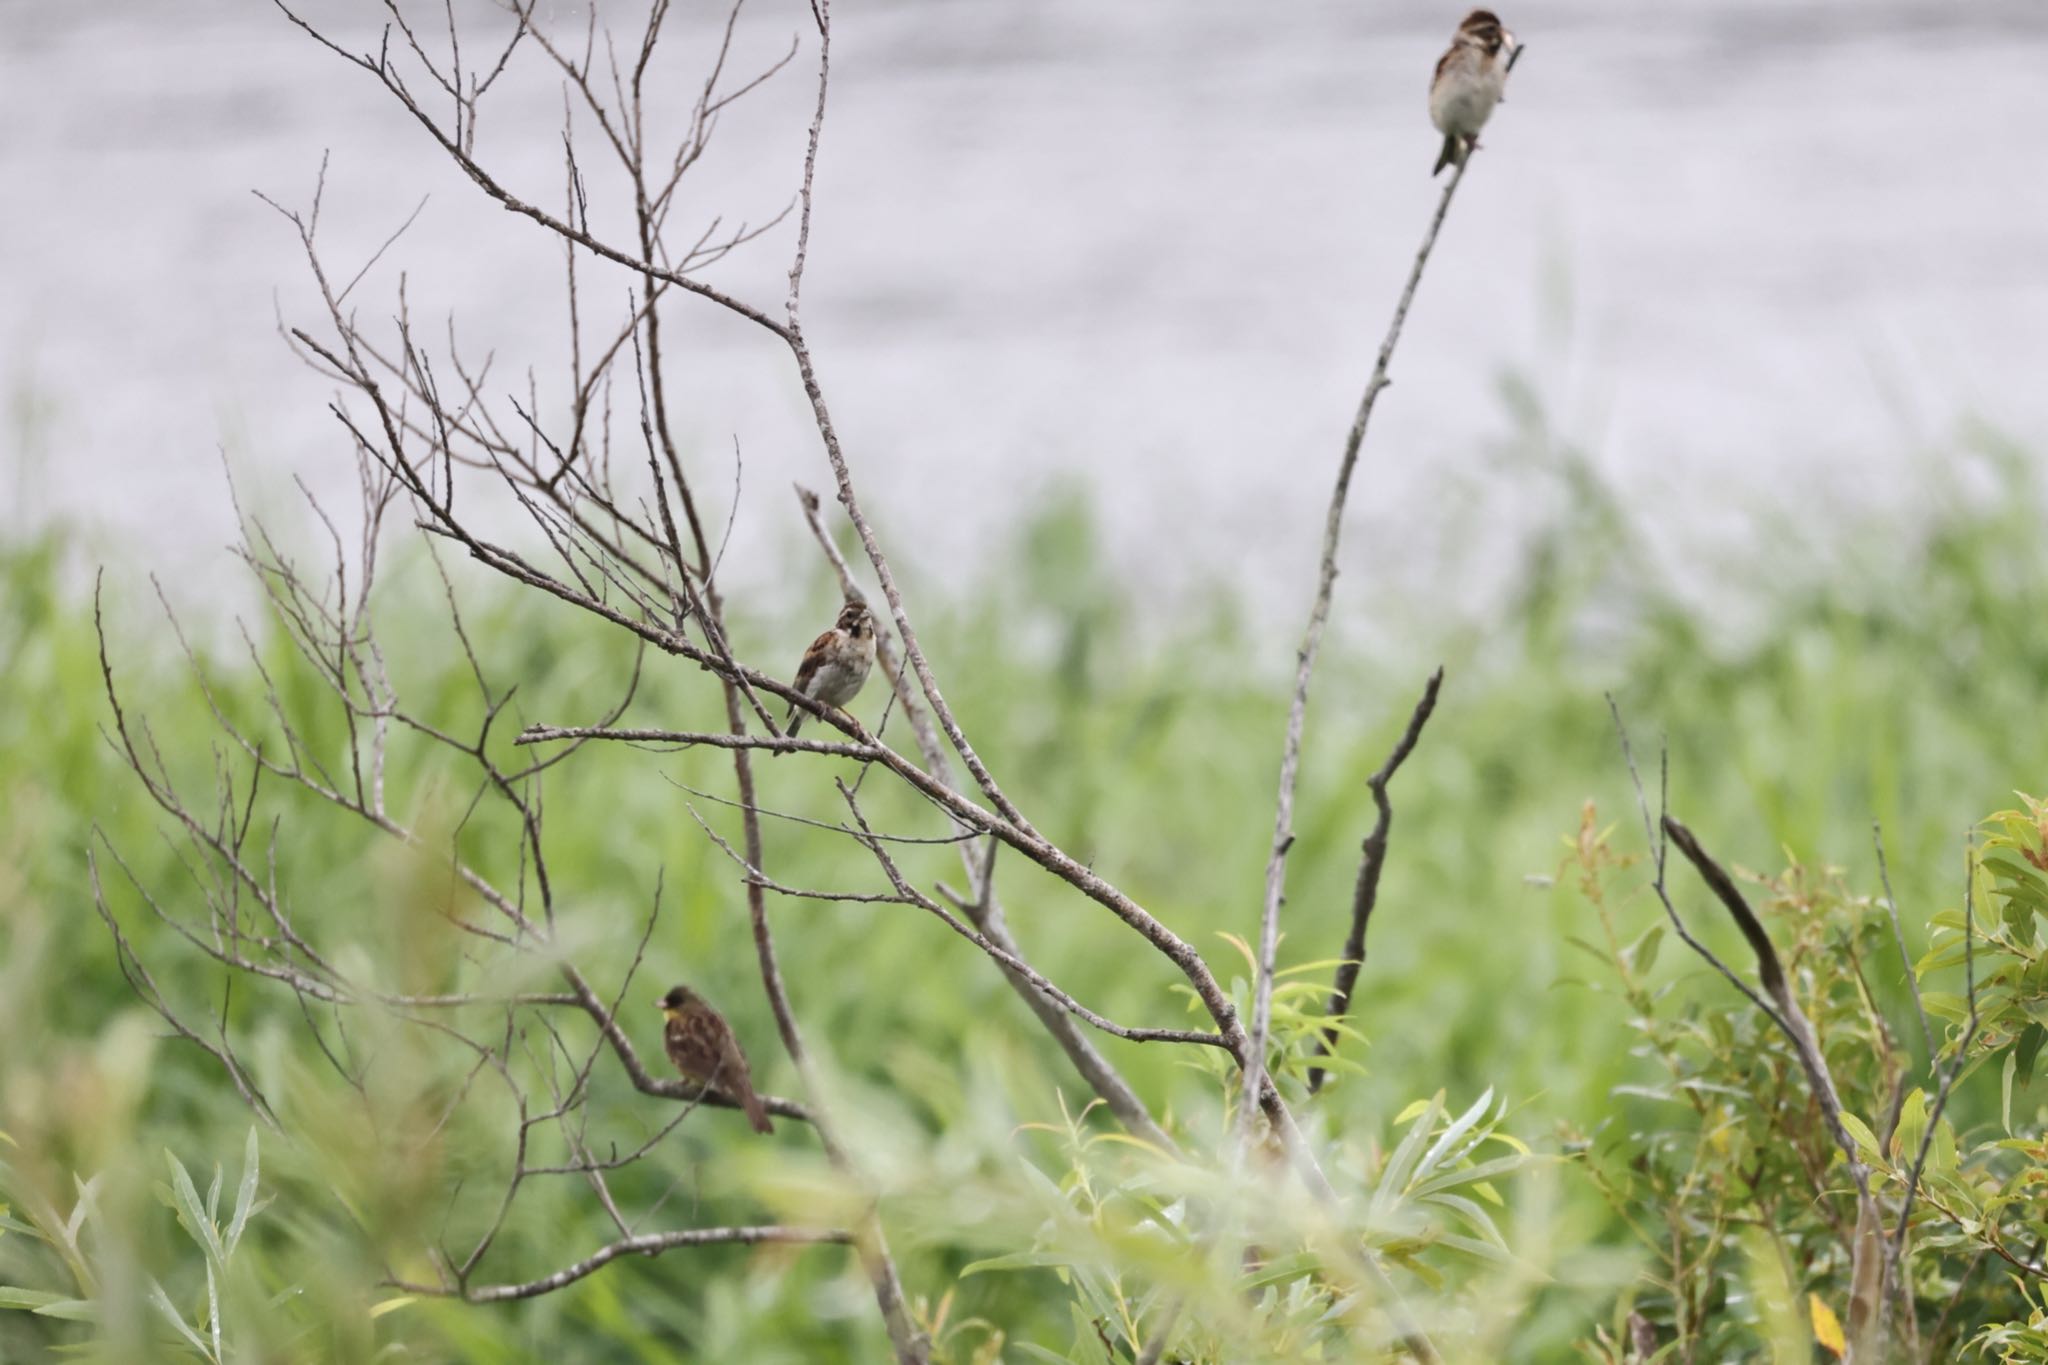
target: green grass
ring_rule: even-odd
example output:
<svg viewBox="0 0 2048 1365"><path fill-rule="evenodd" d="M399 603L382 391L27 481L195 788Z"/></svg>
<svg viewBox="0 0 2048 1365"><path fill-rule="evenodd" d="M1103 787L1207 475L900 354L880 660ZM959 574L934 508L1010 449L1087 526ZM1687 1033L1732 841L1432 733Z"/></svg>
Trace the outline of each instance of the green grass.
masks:
<svg viewBox="0 0 2048 1365"><path fill-rule="evenodd" d="M1590 909L1550 881L1589 800L1627 848L1641 842L1603 693L1614 692L1654 784L1659 736L1669 744L1672 806L1724 859L1755 869L1832 861L1875 890L1869 823L1881 819L1909 929L1956 899L1963 829L2048 768L2038 697L2048 670L2048 554L2038 534L2042 498L2020 450L1971 434L1930 471L1911 524L1844 525L1765 518L1744 562L1697 566L1740 610L1710 616L1689 603L1582 460L1558 459L1565 511L1519 546L1510 600L1462 625L1373 623L1407 642L1366 659L1344 648L1363 588L1344 580L1335 646L1316 681L1285 920L1285 962L1331 958L1341 945L1373 771L1436 661L1449 670L1441 708L1396 784L1393 844L1356 1009L1362 1068L1309 1107L1328 1132L1384 1135L1407 1102L1445 1089L1456 1111L1490 1086L1512 1103L1508 1127L1541 1151L1610 1111L1612 1087L1640 1074L1620 1008L1567 940L1599 932ZM352 1042L378 1054L377 1132L312 1048L291 997L222 979L151 917L100 848L113 906L166 990L201 1019L223 1013L295 1137L264 1142L266 1194L241 1271L251 1333L286 1333L285 1354L367 1360L382 1343L408 1342L421 1360L870 1360L884 1347L865 1286L843 1252L688 1251L616 1264L568 1291L507 1308L415 1303L367 1319L384 1269L366 1248L479 1225L505 1157L505 1103L487 1091L429 1141L420 1124L463 1070L414 1031L365 1025ZM0 563L0 1126L10 1137L0 1198L19 1212L38 1190L68 1207L72 1177L112 1171L104 1244L192 1296L193 1248L147 1191L175 1152L203 1186L216 1161L235 1179L249 1116L203 1053L158 1033L121 978L86 880L95 826L167 905L190 914L197 897L158 816L108 745L90 608L61 535L9 548ZM1285 702L1277 685L1304 602L1230 603L1163 636L1130 629L1143 607L1103 564L1084 507L1066 500L1021 530L1000 574L926 609L923 636L978 747L1041 829L1195 942L1242 992L1243 965L1221 934L1254 935ZM1007 1199L1019 1157L1058 1169L1057 1141L1032 1130L1086 1097L1028 1014L973 948L906 907L776 902L777 943L804 1028L835 1074L851 1140L891 1196L890 1231L912 1296L944 1294L968 1262L1028 1244L1033 1227ZM635 999L687 978L725 1007L768 1090L801 1093L760 995L735 871L697 832L678 784L730 794L730 768L715 757L595 747L548 780L549 844L569 938L604 988L617 985L661 877L662 913ZM351 961L424 982L469 980L451 945L418 926L454 893L439 868L279 789L278 866L296 915ZM608 703L632 656L617 634L459 566L456 582L495 678L520 684L510 723L589 721ZM831 1199L810 1140L787 1123L771 1144L743 1144L725 1115L700 1114L619 1187L641 1207L669 1195L655 1226L759 1219ZM1012 860L998 862L1013 930L1037 965L1090 1005L1126 1023L1177 1024L1188 1016L1175 972L1099 908ZM1629 1259L1597 1199L1566 1167L1521 1250L1555 1275L1513 1335L1515 1358L1552 1359L1605 1312ZM136 564L110 565L117 677L193 795L207 791L215 736ZM478 723L478 697L443 635L429 566L400 554L381 623L407 701L457 731ZM492 1260L492 1279L540 1274L607 1236L582 1184L559 1179L531 1192ZM984 1316L1017 1340L1064 1345L1071 1297L1048 1271L961 1279L950 1317ZM1178 1052L1102 1040L1103 1050L1159 1109L1197 1127L1213 1121L1212 1084ZM767 857L788 883L880 887L865 854L838 837L771 822ZM457 765L410 744L393 766L392 807L425 828L452 830L473 792ZM697 670L655 659L628 723L717 726L717 694ZM822 762L765 764L764 802L815 819L839 818ZM593 1127L624 1143L667 1117L598 1065ZM0 1310L0 1359L29 1359L88 1333L79 1323ZM0 1283L76 1293L57 1260L15 1230L0 1234ZM504 816L484 806L458 836L465 857L515 881ZM261 727L262 687L244 658L205 661L229 711ZM863 790L878 826L938 834L930 812L877 776ZM805 618L741 619L738 642L766 659L788 655ZM1668 948L1659 970L1714 1007L1733 1008L1731 993ZM278 640L261 646L293 709L315 699ZM912 875L958 880L951 849L908 852ZM1739 961L1725 928L1682 876L1682 905ZM382 1138L421 1136L406 1160L378 1157ZM1638 930L1657 912L1641 895L1622 908ZM344 742L331 720L311 736L330 755ZM732 812L698 802L707 820L736 835Z"/></svg>

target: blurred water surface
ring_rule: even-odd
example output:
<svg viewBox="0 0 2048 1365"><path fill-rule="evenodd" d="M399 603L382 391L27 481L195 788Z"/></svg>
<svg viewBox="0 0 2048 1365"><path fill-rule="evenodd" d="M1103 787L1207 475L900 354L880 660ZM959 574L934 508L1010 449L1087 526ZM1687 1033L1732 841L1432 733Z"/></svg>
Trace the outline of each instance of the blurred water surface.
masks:
<svg viewBox="0 0 2048 1365"><path fill-rule="evenodd" d="M988 547L1037 491L1076 476L1096 494L1118 563L1140 586L1179 590L1225 580L1305 596L1329 470L1434 195L1423 87L1461 4L1053 0L1005 4L866 0L841 4L805 314L843 437L886 537L934 583L989 571ZM1518 0L1504 13L1530 47L1450 222L1378 413L1354 510L1346 609L1371 611L1370 583L1456 596L1451 552L1513 526L1497 459L1515 430L1499 377L1524 374L1558 432L1584 445L1655 532L1702 544L1754 537L1759 504L1810 524L1908 499L1910 459L1974 415L2036 440L2047 426L2048 186L2035 142L2048 49L2048 7L2028 0L1694 0L1652 7ZM59 513L178 575L222 572L231 527L220 457L258 502L277 504L295 476L344 505L354 481L321 381L286 353L275 320L319 321L296 236L251 190L303 207L330 151L321 235L331 271L346 280L424 197L421 219L350 295L366 320L394 313L401 271L415 325L486 354L499 392L558 394L565 361L561 255L541 231L487 206L386 94L258 0L0 0L0 378L13 398L0 491L11 530ZM709 309L678 299L665 313L682 429L722 501L742 459L730 581L785 585L798 529L787 481L827 478L791 366L777 348ZM808 45L788 70L728 115L679 215L681 231L774 215L794 190L815 69ZM560 204L563 91L530 51L485 104L478 152L518 194ZM685 2L656 70L667 113L688 107L719 13ZM733 69L751 71L812 34L802 0L752 0L741 17ZM788 235L768 238L709 277L779 312ZM304 10L355 51L375 47L383 10L365 0L320 0ZM625 275L586 273L585 317L624 307ZM468 64L502 17L467 0ZM582 6L542 8L557 32L581 31ZM583 118L584 162L602 198L599 150Z"/></svg>

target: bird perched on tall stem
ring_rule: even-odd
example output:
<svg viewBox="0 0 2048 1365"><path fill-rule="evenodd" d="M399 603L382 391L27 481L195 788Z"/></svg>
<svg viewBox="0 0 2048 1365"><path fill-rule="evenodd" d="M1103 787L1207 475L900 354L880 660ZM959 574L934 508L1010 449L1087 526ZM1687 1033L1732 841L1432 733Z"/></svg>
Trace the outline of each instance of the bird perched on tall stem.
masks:
<svg viewBox="0 0 2048 1365"><path fill-rule="evenodd" d="M1519 46L1514 36L1491 10L1475 9L1462 20L1449 48L1437 63L1430 90L1429 105L1432 122L1445 138L1433 175L1441 172L1446 165L1462 165L1477 142L1478 134L1503 96L1505 80Z"/></svg>
<svg viewBox="0 0 2048 1365"><path fill-rule="evenodd" d="M842 708L858 694L868 678L876 653L875 627L873 619L864 601L847 601L832 627L817 637L804 654L793 684L795 690L827 707ZM786 737L795 737L807 714L793 703L784 724Z"/></svg>
<svg viewBox="0 0 2048 1365"><path fill-rule="evenodd" d="M664 1048L672 1064L687 1079L737 1099L756 1133L770 1133L773 1129L762 1102L753 1087L747 1060L727 1022L707 1001L684 985L675 986L659 1002L664 1018Z"/></svg>

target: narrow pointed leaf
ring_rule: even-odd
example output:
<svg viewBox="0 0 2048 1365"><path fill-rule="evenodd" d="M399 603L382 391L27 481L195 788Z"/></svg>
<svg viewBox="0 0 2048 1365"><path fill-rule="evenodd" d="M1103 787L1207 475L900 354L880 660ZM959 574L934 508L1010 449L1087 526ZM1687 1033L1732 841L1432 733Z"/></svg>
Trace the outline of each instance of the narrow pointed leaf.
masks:
<svg viewBox="0 0 2048 1365"><path fill-rule="evenodd" d="M259 1148L257 1128L251 1124L245 1145L244 1169L237 1194L236 1204L226 1236L225 1250L228 1256L232 1256L254 1208L259 1176Z"/></svg>

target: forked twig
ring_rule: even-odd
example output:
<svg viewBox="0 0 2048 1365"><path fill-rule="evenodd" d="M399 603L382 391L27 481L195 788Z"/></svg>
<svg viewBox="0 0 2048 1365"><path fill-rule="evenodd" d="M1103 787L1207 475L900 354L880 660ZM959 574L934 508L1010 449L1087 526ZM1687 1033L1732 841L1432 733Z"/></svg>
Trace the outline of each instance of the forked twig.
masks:
<svg viewBox="0 0 2048 1365"><path fill-rule="evenodd" d="M1433 713L1445 672L1440 665L1432 674L1404 730L1382 765L1366 782L1378 810L1374 826L1362 843L1360 868L1355 882L1350 928L1325 1013L1335 1023L1349 1014L1353 992L1364 961L1368 926L1375 909L1381 875L1384 867L1393 812L1387 789L1391 779L1418 743L1423 728ZM1316 1048L1318 1057L1333 1052L1338 1035L1334 1026L1321 1033ZM1308 1072L1307 1084L1311 1095L1319 1091L1327 1073L1320 1065Z"/></svg>
<svg viewBox="0 0 2048 1365"><path fill-rule="evenodd" d="M1614 697L1609 693L1607 700L1628 772L1632 782L1656 872L1652 887L1675 933L1686 946L1718 972L1782 1031L1789 1032L1789 1028L1773 1005L1766 1000L1724 961L1692 933L1679 915L1668 893L1664 833L1648 805L1627 732Z"/></svg>

